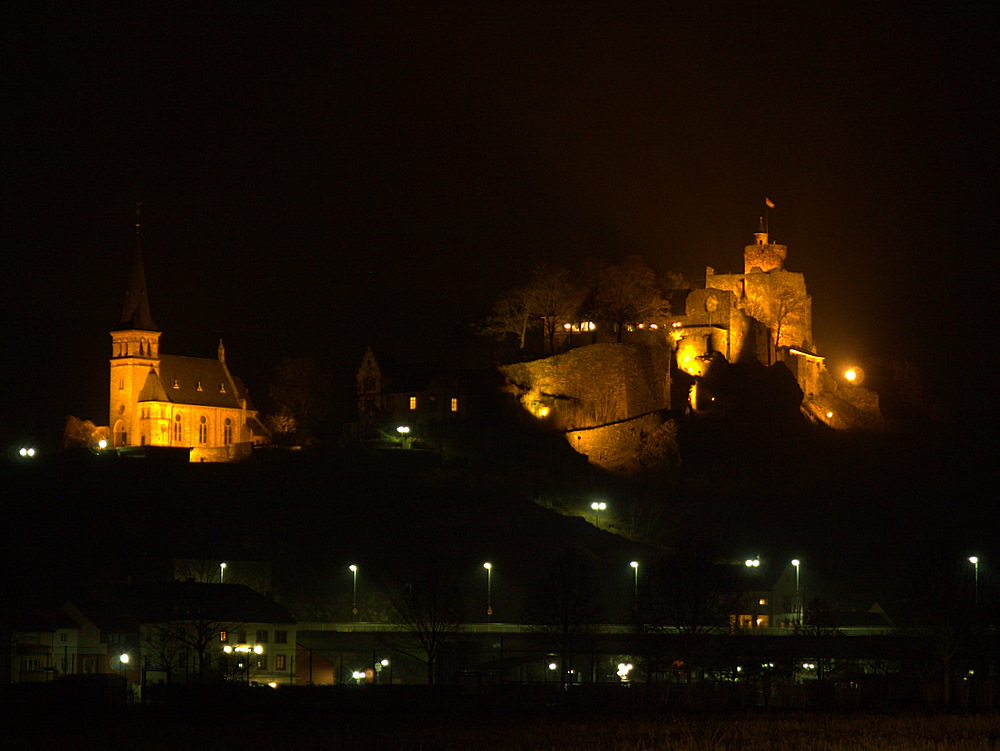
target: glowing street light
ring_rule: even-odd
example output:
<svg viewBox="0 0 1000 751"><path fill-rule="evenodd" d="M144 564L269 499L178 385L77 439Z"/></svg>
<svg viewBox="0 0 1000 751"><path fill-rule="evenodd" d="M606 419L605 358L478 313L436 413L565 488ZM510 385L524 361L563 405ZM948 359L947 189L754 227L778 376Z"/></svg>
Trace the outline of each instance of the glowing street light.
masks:
<svg viewBox="0 0 1000 751"><path fill-rule="evenodd" d="M852 382L857 378L857 372L853 368L849 368L851 369L846 370L844 374L845 379Z"/></svg>
<svg viewBox="0 0 1000 751"><path fill-rule="evenodd" d="M485 562L483 565L487 572L487 622L489 623L493 613L491 605L491 580L492 566L491 562Z"/></svg>
<svg viewBox="0 0 1000 751"><path fill-rule="evenodd" d="M753 559L747 559L745 562L745 566L749 568L756 568L760 566L760 561L758 557Z"/></svg>
<svg viewBox="0 0 1000 751"><path fill-rule="evenodd" d="M639 562L632 560L629 565L634 570L634 597L633 608L637 613L638 605L638 582Z"/></svg>
<svg viewBox="0 0 1000 751"><path fill-rule="evenodd" d="M796 601L799 625L801 625L802 619L802 605L799 585L800 581L800 559L792 559L791 564L795 567L796 581Z"/></svg>
<svg viewBox="0 0 1000 751"><path fill-rule="evenodd" d="M225 570L227 567L227 562L220 562L220 583L224 583L224 578Z"/></svg>
<svg viewBox="0 0 1000 751"><path fill-rule="evenodd" d="M979 558L976 556L970 556L967 560L974 565L974 605L978 608L978 568Z"/></svg>
<svg viewBox="0 0 1000 751"><path fill-rule="evenodd" d="M600 516L600 512L607 508L607 504L603 501L599 502L591 502L591 507L595 512L595 526L600 530L600 523L599 525Z"/></svg>
<svg viewBox="0 0 1000 751"><path fill-rule="evenodd" d="M352 612L356 622L358 614L357 601L357 580L358 566L352 563L349 568L353 575L353 593Z"/></svg>

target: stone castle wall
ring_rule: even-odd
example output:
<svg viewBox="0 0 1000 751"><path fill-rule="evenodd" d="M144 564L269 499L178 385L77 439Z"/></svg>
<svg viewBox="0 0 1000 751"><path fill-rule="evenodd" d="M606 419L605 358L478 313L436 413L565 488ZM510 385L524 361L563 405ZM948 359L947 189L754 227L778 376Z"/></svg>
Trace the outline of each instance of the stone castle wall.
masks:
<svg viewBox="0 0 1000 751"><path fill-rule="evenodd" d="M591 463L613 472L629 473L641 468L641 461L652 436L662 429L663 420L658 413L641 416L627 421L599 427L567 432L566 437L571 447L579 453L585 455Z"/></svg>
<svg viewBox="0 0 1000 751"><path fill-rule="evenodd" d="M550 358L506 366L501 370L512 390L523 404L530 409L533 403L543 404L551 410L547 416L556 427L567 429L604 425L665 408L668 396L668 376L671 351L670 346L600 343L579 348Z"/></svg>

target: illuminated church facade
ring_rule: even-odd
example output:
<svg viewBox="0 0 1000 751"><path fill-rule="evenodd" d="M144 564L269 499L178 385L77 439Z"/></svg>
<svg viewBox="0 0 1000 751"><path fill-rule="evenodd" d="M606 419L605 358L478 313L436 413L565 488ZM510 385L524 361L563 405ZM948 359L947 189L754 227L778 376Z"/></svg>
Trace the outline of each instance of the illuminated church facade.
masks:
<svg viewBox="0 0 1000 751"><path fill-rule="evenodd" d="M242 382L230 372L221 340L216 359L164 354L160 350L161 333L151 317L141 252L137 237L136 258L125 300L120 325L111 332L112 344L109 390L109 423L114 447L122 453L142 454L146 447L166 447L188 450L191 462L231 462L247 457L253 446L267 442L268 432L261 423Z"/></svg>

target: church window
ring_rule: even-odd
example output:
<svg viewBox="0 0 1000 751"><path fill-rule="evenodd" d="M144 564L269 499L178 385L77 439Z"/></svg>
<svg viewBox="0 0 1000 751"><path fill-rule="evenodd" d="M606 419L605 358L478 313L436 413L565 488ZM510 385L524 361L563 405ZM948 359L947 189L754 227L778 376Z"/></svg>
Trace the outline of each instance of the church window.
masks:
<svg viewBox="0 0 1000 751"><path fill-rule="evenodd" d="M225 445L231 445L232 443L233 432L232 431L232 423L230 418L226 418L224 424L224 441Z"/></svg>
<svg viewBox="0 0 1000 751"><path fill-rule="evenodd" d="M178 413L175 418L174 427L174 441L179 443L182 439L182 416Z"/></svg>
<svg viewBox="0 0 1000 751"><path fill-rule="evenodd" d="M450 401L450 409L453 413L458 411L458 397L452 397Z"/></svg>
<svg viewBox="0 0 1000 751"><path fill-rule="evenodd" d="M207 423L207 419L204 415L200 417L199 434L199 442L203 444L207 443L207 436L208 432Z"/></svg>
<svg viewBox="0 0 1000 751"><path fill-rule="evenodd" d="M120 378L119 380L118 387L120 391L125 389L124 388L124 379Z"/></svg>
<svg viewBox="0 0 1000 751"><path fill-rule="evenodd" d="M411 411L417 409L417 398L414 394L409 397L409 408Z"/></svg>

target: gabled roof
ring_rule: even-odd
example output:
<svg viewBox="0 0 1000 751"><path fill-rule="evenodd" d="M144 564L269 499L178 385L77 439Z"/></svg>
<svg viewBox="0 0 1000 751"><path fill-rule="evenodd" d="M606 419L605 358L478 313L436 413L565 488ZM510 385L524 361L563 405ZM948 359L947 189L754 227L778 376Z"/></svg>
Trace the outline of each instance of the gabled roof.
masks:
<svg viewBox="0 0 1000 751"><path fill-rule="evenodd" d="M243 585L229 584L173 581L130 586L121 592L121 604L129 609L138 623L160 623L173 620L196 620L241 623L295 623L294 618L286 608L267 597Z"/></svg>
<svg viewBox="0 0 1000 751"><path fill-rule="evenodd" d="M241 407L240 399L245 396L246 391L241 381L231 376L223 363L217 360L176 355L161 355L159 359L159 373L150 372L139 396L139 401L165 401L176 404L237 409ZM254 409L248 404L248 409Z"/></svg>

